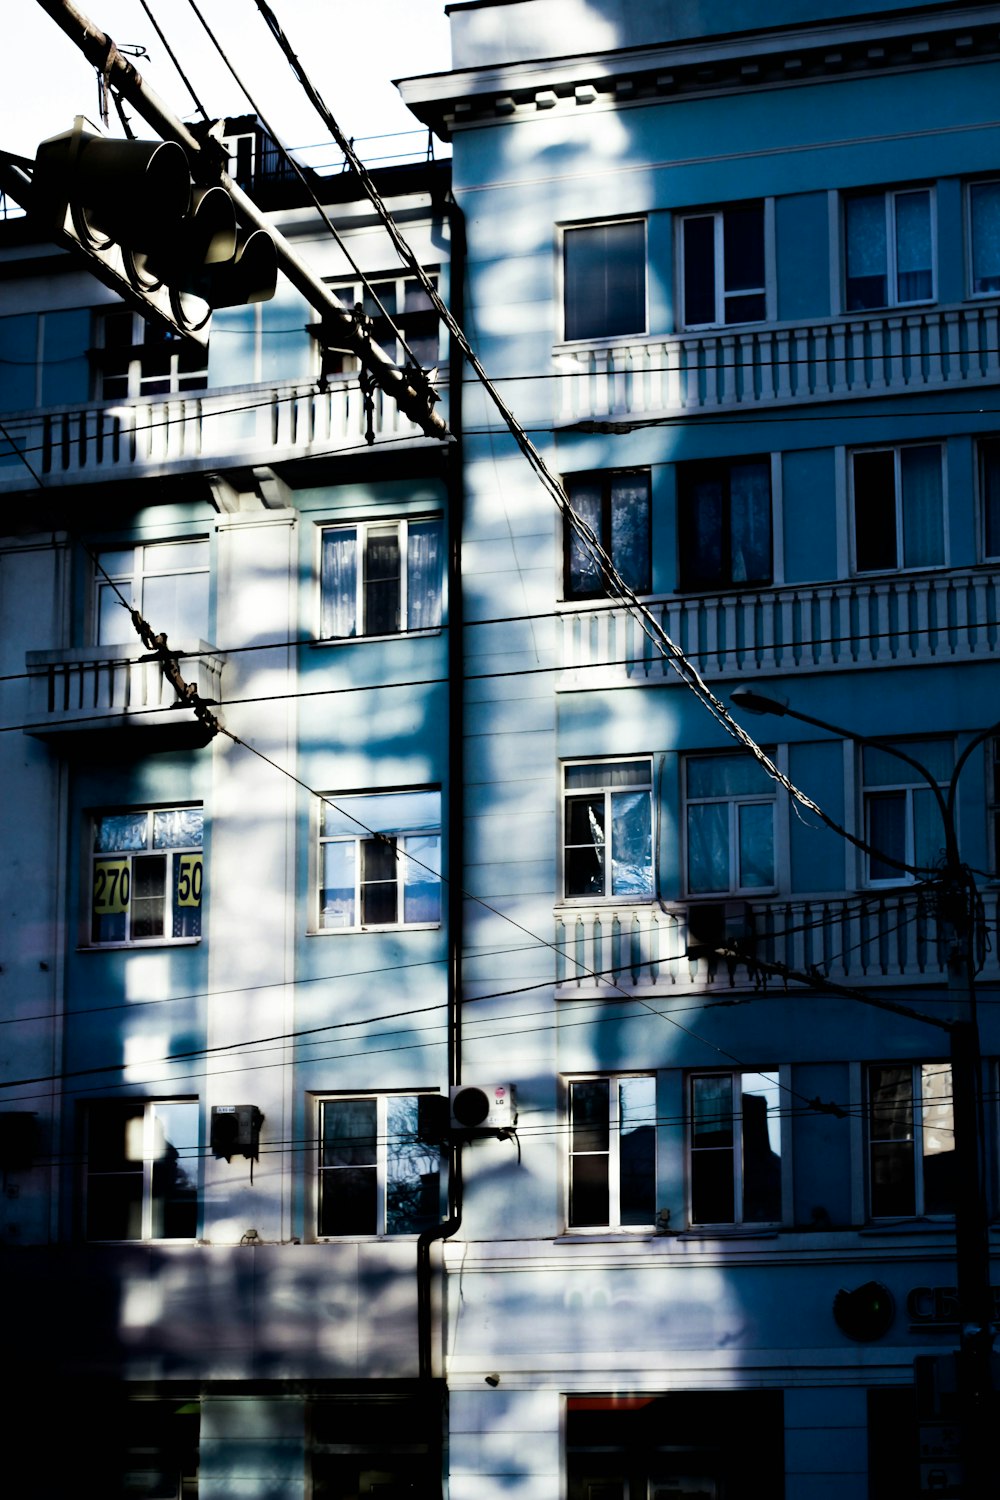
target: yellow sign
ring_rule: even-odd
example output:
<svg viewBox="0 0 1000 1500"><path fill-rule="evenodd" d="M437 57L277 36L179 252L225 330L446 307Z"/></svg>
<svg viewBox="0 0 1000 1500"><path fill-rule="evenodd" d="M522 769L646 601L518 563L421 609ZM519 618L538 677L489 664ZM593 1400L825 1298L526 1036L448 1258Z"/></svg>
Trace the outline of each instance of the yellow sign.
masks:
<svg viewBox="0 0 1000 1500"><path fill-rule="evenodd" d="M200 907L202 894L203 876L203 863L201 854L183 854L178 857L177 886L177 904L182 907Z"/></svg>
<svg viewBox="0 0 1000 1500"><path fill-rule="evenodd" d="M126 859L101 859L94 862L93 908L95 913L101 915L122 914L128 910L130 891L130 861Z"/></svg>

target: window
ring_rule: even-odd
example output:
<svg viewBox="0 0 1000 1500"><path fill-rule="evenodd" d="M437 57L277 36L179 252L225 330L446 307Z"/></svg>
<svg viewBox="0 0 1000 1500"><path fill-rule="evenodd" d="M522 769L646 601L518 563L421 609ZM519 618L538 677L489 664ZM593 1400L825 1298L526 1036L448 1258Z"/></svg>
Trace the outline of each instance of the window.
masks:
<svg viewBox="0 0 1000 1500"><path fill-rule="evenodd" d="M654 893L652 843L652 762L647 759L632 761L602 761L564 766L564 891L566 897L651 899Z"/></svg>
<svg viewBox="0 0 1000 1500"><path fill-rule="evenodd" d="M931 301L934 296L932 197L929 188L867 193L845 200L846 280L846 308L848 312Z"/></svg>
<svg viewBox="0 0 1000 1500"><path fill-rule="evenodd" d="M776 886L774 836L775 784L753 755L738 753L688 757L685 763L685 822L687 849L687 890L690 895L741 893L772 889Z"/></svg>
<svg viewBox="0 0 1000 1500"><path fill-rule="evenodd" d="M690 1167L691 1223L696 1225L774 1223L781 1221L780 1085L777 1072L724 1072L693 1075L690 1079L691 1103Z"/></svg>
<svg viewBox="0 0 1000 1500"><path fill-rule="evenodd" d="M992 560L1000 558L1000 440L983 440L979 446L980 470L980 497L981 505L983 558Z"/></svg>
<svg viewBox="0 0 1000 1500"><path fill-rule="evenodd" d="M942 565L945 559L941 444L927 444L856 452L852 455L855 562L858 573Z"/></svg>
<svg viewBox="0 0 1000 1500"><path fill-rule="evenodd" d="M650 1076L573 1080L569 1085L570 1141L569 1221L570 1227L653 1227L656 1219L656 1081Z"/></svg>
<svg viewBox="0 0 1000 1500"><path fill-rule="evenodd" d="M992 872L995 877L1000 877L1000 737L995 737L987 744L988 770L988 782L987 801L990 843L992 860Z"/></svg>
<svg viewBox="0 0 1000 1500"><path fill-rule="evenodd" d="M304 1490L314 1500L345 1500L345 1496L368 1500L411 1500L441 1492L442 1432L448 1420L443 1417L440 1395L431 1381L429 1390L413 1394L384 1389L388 1382L364 1381L365 1395L354 1390L307 1400L307 1467L309 1471Z"/></svg>
<svg viewBox="0 0 1000 1500"><path fill-rule="evenodd" d="M941 862L945 837L941 816L933 790L917 770L887 751L868 744L862 748L862 769L864 788L865 841L871 850L866 856L866 876L868 885L897 884L915 879L898 865L902 863L928 871ZM905 743L905 752L926 767L939 785L948 786L954 766L953 744L947 740L925 740Z"/></svg>
<svg viewBox="0 0 1000 1500"><path fill-rule="evenodd" d="M609 338L646 331L646 233L643 219L567 228L563 234L564 277L564 336L566 340Z"/></svg>
<svg viewBox="0 0 1000 1500"><path fill-rule="evenodd" d="M317 1233L322 1237L419 1233L438 1224L441 1216L441 1164L439 1147L421 1140L422 1102L439 1096L412 1094L323 1099L319 1105L319 1167Z"/></svg>
<svg viewBox="0 0 1000 1500"><path fill-rule="evenodd" d="M92 1103L86 1107L86 1165L85 1238L90 1241L130 1241L195 1238L197 1232L199 1133L199 1106L196 1100L117 1100Z"/></svg>
<svg viewBox="0 0 1000 1500"><path fill-rule="evenodd" d="M954 1181L955 1167L954 1122L950 1063L932 1063L876 1065L868 1068L868 1145L870 1213L874 1219L954 1213L955 1201Z"/></svg>
<svg viewBox="0 0 1000 1500"><path fill-rule="evenodd" d="M1000 291L1000 179L969 185L969 204L971 264L971 290L973 295L994 295Z"/></svg>
<svg viewBox="0 0 1000 1500"><path fill-rule="evenodd" d="M592 530L626 584L638 594L650 591L650 483L648 471L622 471L601 474L574 476L566 481L567 493L573 510ZM606 595L608 590L601 565L567 522L564 534L564 592L566 598L592 598Z"/></svg>
<svg viewBox="0 0 1000 1500"><path fill-rule="evenodd" d="M442 618L442 566L443 532L441 517L362 522L323 529L321 547L321 634L324 639L390 635L440 627Z"/></svg>
<svg viewBox="0 0 1000 1500"><path fill-rule="evenodd" d="M91 892L91 944L115 945L200 938L203 888L203 812L200 806L157 810L137 810L101 814L94 817Z"/></svg>
<svg viewBox="0 0 1000 1500"><path fill-rule="evenodd" d="M712 589L764 584L772 582L771 464L767 456L739 460L681 465L678 470L680 585L682 589Z"/></svg>
<svg viewBox="0 0 1000 1500"><path fill-rule="evenodd" d="M109 400L153 396L206 389L208 381L207 348L166 329L145 321L140 314L123 308L113 308L98 314L96 334L97 399Z"/></svg>
<svg viewBox="0 0 1000 1500"><path fill-rule="evenodd" d="M104 1394L102 1415L112 1420L114 1434L124 1441L124 1471L119 1494L126 1500L196 1500L198 1489L200 1406L197 1397L176 1395L170 1400L137 1398L123 1400L112 1416L110 1392Z"/></svg>
<svg viewBox="0 0 1000 1500"><path fill-rule="evenodd" d="M95 594L93 623L94 645L140 644L128 611L121 603L119 592L133 608L137 608L156 633L166 633L169 643L200 641L208 636L209 588L209 541L205 538L124 547L99 553L94 571Z"/></svg>
<svg viewBox="0 0 1000 1500"><path fill-rule="evenodd" d="M684 216L681 221L682 318L685 328L732 325L761 321L766 317L764 212L763 203L744 203L720 210Z"/></svg>
<svg viewBox="0 0 1000 1500"><path fill-rule="evenodd" d="M332 796L322 804L320 839L320 929L330 930L441 923L440 856L440 792L436 790L410 790L364 795Z"/></svg>
<svg viewBox="0 0 1000 1500"><path fill-rule="evenodd" d="M398 335L401 334L418 365L426 371L435 368L440 362L439 316L430 298L415 277L372 278L366 288L360 281L331 285L330 289L350 310L360 304L365 314L373 320L371 334L373 340L394 364L402 367L411 360ZM325 355L324 366L326 374L351 374L360 367L354 354L332 350ZM437 277L430 277L433 284L437 287Z"/></svg>

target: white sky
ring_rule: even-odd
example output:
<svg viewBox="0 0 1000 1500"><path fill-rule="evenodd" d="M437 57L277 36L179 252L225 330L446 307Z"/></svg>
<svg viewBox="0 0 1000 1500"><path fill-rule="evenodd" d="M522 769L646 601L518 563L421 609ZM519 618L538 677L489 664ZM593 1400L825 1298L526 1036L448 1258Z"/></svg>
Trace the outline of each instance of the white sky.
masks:
<svg viewBox="0 0 1000 1500"><path fill-rule="evenodd" d="M345 133L356 138L362 158L371 166L381 156L421 150L427 136L415 134L408 140L366 141L362 138L422 129L402 105L391 78L443 70L451 66L445 0L269 0L271 7L317 89ZM97 75L78 49L34 0L7 0L3 7L6 42L5 88L0 96L0 148L33 158L38 142L70 127L76 114L98 121ZM325 141L328 134L296 81L252 0L198 0L198 7L285 145L301 147ZM146 0L209 116L244 113L250 108L187 0ZM117 43L145 46L148 58L130 58L160 98L180 119L200 118L139 0L73 0L77 8ZM133 127L138 136L151 133L138 118ZM112 104L111 133L122 134ZM305 159L320 164L323 153L307 153Z"/></svg>

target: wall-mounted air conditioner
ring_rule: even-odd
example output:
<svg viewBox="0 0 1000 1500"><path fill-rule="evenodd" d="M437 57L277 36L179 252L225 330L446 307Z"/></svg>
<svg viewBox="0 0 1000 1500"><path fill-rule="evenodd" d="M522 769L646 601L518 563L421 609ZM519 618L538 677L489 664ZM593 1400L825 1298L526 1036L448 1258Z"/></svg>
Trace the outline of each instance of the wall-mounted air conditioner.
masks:
<svg viewBox="0 0 1000 1500"><path fill-rule="evenodd" d="M450 1088L450 1127L452 1131L497 1130L511 1129L516 1123L516 1089L511 1083L490 1085L462 1085Z"/></svg>

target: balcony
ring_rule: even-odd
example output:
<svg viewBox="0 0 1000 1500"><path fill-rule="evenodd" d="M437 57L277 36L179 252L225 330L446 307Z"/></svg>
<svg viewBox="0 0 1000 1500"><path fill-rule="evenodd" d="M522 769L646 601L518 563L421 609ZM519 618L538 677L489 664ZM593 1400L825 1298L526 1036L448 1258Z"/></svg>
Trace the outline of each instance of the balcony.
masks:
<svg viewBox="0 0 1000 1500"><path fill-rule="evenodd" d="M74 739L82 735L91 745L102 731L120 737L122 730L142 733L144 745L157 738L175 744L202 743L208 737L188 706L179 699L155 660L143 660L135 645L119 645L26 653L28 680L28 723L25 732L40 739ZM223 660L203 641L190 649L201 653L180 659L181 674L207 702L218 702L221 698Z"/></svg>
<svg viewBox="0 0 1000 1500"><path fill-rule="evenodd" d="M948 977L945 948L931 902L925 892L913 890L844 897L823 897L750 903L756 955L763 961L777 963L801 972L814 967L832 982L854 985L947 985ZM557 994L565 998L615 994L665 994L695 991L722 991L753 986L761 979L753 964L712 953L688 958L689 909L685 904L564 908L556 912ZM980 980L995 983L1000 979L997 933L1000 891L983 890L986 929L992 934Z"/></svg>
<svg viewBox="0 0 1000 1500"><path fill-rule="evenodd" d="M761 327L739 332L721 330L608 342L597 347L556 351L555 366L566 377L558 382L562 403L556 420L565 422L770 408L783 405L983 386L1000 383L1000 307L993 303L965 306Z"/></svg>
<svg viewBox="0 0 1000 1500"><path fill-rule="evenodd" d="M296 457L318 456L346 448L366 448L367 417L358 383L341 382L321 392L311 383L194 393L121 403L100 403L81 408L59 408L6 417L0 449L0 492L24 489L36 474L45 486L203 470L217 464L266 464ZM420 429L400 412L394 401L376 389L373 421L376 449L381 442L424 437Z"/></svg>
<svg viewBox="0 0 1000 1500"><path fill-rule="evenodd" d="M803 672L841 667L852 668L995 659L1000 652L1000 568L902 575L707 596L674 595L645 601L658 624L705 677ZM647 681L679 682L665 657L656 649L631 611L599 603L568 607L562 618L562 689L582 689Z"/></svg>

